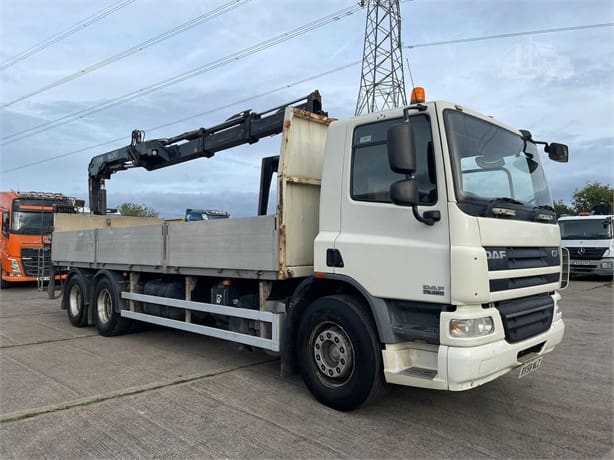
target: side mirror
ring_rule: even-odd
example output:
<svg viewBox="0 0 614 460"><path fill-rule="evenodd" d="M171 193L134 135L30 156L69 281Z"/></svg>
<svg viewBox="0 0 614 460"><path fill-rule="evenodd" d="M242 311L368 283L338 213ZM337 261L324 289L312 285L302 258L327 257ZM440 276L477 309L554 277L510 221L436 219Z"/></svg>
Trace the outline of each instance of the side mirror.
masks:
<svg viewBox="0 0 614 460"><path fill-rule="evenodd" d="M390 187L390 194L391 200L394 204L402 206L407 206L409 207L417 205L419 201L419 197L416 183L414 179L406 179L393 183Z"/></svg>
<svg viewBox="0 0 614 460"><path fill-rule="evenodd" d="M414 149L414 142L413 133L408 122L405 122L387 129L387 147L389 164L392 171L399 174L413 175L416 169L416 153Z"/></svg>
<svg viewBox="0 0 614 460"><path fill-rule="evenodd" d="M550 143L545 149L548 153L549 158L554 161L565 163L568 162L568 146L564 144L556 143Z"/></svg>
<svg viewBox="0 0 614 460"><path fill-rule="evenodd" d="M3 234L8 235L9 231L9 214L8 212L4 212L2 215L2 233L5 233Z"/></svg>

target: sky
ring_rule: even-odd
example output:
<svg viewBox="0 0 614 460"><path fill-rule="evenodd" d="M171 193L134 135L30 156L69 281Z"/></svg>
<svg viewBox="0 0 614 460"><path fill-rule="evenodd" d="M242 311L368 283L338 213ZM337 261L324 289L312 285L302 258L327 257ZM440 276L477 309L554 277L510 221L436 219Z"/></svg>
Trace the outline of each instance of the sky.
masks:
<svg viewBox="0 0 614 460"><path fill-rule="evenodd" d="M145 129L147 139L172 136L191 130L215 125L248 108L259 113L319 90L329 116L340 119L354 116L360 81L360 64L344 66L362 59L366 8L337 18L328 25L235 59L236 54L328 15L358 4L357 0L148 0L46 0L0 1L0 172L0 190L57 192L87 200L87 167L91 157L129 144L132 129ZM614 3L610 0L414 0L401 2L403 59L409 63L415 84L426 88L427 99L451 101L494 117L510 126L531 131L535 139L569 144L570 160L567 164L544 162L554 200L570 202L573 192L590 181L614 186ZM226 209L234 216L256 215L261 157L278 154L281 137L275 136L252 145L221 152L211 159L201 159L151 172L136 168L114 174L107 183L109 207L131 202L151 207L168 219L182 216L186 207ZM93 66L224 5L233 6L208 20L107 65ZM213 69L123 102L121 98L214 62L223 63ZM453 43L442 42L523 32L604 24L608 26ZM16 62L8 60L73 27L77 31ZM113 7L117 9L97 21L86 21ZM405 67L405 81L408 94L412 85ZM62 84L55 83L77 73L83 74Z"/></svg>

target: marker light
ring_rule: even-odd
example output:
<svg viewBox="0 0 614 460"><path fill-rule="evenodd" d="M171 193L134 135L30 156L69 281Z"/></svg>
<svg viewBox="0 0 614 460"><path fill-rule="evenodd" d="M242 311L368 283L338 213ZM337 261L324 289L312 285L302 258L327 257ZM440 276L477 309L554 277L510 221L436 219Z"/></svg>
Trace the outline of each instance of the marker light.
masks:
<svg viewBox="0 0 614 460"><path fill-rule="evenodd" d="M424 88L420 87L414 87L412 90L410 100L411 104L422 103L424 103L426 99L425 95L425 91Z"/></svg>

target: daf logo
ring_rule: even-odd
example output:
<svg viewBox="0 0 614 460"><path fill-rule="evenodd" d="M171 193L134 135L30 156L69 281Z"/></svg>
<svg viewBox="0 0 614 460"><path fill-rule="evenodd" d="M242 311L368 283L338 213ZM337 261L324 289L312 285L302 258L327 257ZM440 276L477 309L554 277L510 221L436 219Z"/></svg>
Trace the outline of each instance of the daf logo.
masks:
<svg viewBox="0 0 614 460"><path fill-rule="evenodd" d="M586 249L582 247L578 249L577 252L580 255L584 255L586 251Z"/></svg>
<svg viewBox="0 0 614 460"><path fill-rule="evenodd" d="M487 258L488 259L504 259L508 256L506 256L506 251L504 250L486 250Z"/></svg>

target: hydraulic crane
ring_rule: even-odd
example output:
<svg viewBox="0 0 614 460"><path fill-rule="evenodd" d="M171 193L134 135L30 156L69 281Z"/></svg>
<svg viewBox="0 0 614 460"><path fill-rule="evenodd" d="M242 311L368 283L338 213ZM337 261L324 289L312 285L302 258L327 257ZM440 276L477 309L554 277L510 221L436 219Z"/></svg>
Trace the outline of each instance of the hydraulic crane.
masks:
<svg viewBox="0 0 614 460"><path fill-rule="evenodd" d="M143 130L133 130L130 145L93 157L89 165L89 199L91 212L103 216L106 212L106 195L105 182L115 172L135 167L142 167L148 170L155 170L203 157L210 158L217 152L244 144L253 144L262 138L281 133L283 129L283 125L285 109L290 106L321 115L327 115L322 110L321 96L317 90L305 97L261 113L246 110L213 127L194 130L173 137L156 139L145 141ZM259 208L263 207L262 196ZM266 169L263 162L263 171Z"/></svg>

